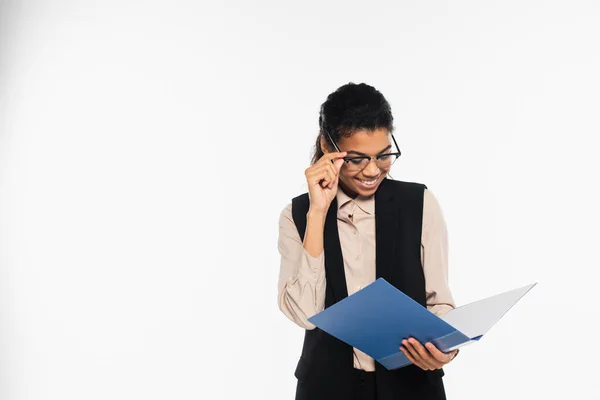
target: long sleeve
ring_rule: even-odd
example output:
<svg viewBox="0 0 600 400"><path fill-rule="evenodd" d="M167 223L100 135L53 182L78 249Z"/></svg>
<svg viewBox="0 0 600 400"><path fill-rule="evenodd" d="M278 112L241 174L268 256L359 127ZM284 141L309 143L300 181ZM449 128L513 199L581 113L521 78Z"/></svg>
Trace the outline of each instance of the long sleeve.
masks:
<svg viewBox="0 0 600 400"><path fill-rule="evenodd" d="M441 317L456 306L454 302L449 286L448 277L448 235L446 225L441 208L436 198L431 191L426 189L424 193L423 218L422 245L422 261L426 284L426 294L427 308L435 314Z"/></svg>
<svg viewBox="0 0 600 400"><path fill-rule="evenodd" d="M293 220L290 203L281 212L279 222L279 229L278 248L281 258L278 288L278 305L280 310L292 321L301 327L311 330L316 327L306 320L324 309L326 284L324 260L324 251L317 257L313 257L304 249L303 244Z"/></svg>

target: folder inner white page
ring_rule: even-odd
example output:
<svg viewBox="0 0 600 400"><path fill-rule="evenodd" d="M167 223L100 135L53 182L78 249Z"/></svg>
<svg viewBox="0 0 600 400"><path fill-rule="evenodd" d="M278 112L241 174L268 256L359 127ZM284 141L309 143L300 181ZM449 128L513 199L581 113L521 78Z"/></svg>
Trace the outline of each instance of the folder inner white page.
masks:
<svg viewBox="0 0 600 400"><path fill-rule="evenodd" d="M467 336L472 339L484 334L516 303L532 288L538 283L534 283L524 287L516 289L484 299L456 308L450 311L442 317L443 320Z"/></svg>
<svg viewBox="0 0 600 400"><path fill-rule="evenodd" d="M447 353L454 350L458 348L461 348L470 344L478 342L475 340L470 340L470 341L459 344L450 348L444 351Z"/></svg>

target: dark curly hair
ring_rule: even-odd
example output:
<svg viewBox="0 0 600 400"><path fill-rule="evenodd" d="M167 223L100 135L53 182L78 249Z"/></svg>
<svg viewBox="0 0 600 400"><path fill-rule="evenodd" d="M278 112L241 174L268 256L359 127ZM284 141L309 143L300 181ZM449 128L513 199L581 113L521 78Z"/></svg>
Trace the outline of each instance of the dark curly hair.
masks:
<svg viewBox="0 0 600 400"><path fill-rule="evenodd" d="M351 82L340 87L328 96L326 100L321 106L319 118L319 124L320 130L316 142L311 164L314 165L324 154L321 148L321 136L324 136L331 150L336 151L324 131L326 130L332 138L336 143L340 138L349 137L357 131L365 129L372 131L381 128L386 128L390 133L394 132L393 119L390 105L383 95L375 88L364 83L356 84Z"/></svg>

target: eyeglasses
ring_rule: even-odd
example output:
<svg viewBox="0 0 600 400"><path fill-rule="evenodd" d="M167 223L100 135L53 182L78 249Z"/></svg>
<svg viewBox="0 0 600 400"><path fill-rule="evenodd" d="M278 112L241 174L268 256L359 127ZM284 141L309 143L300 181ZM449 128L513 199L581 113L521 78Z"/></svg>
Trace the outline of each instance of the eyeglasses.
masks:
<svg viewBox="0 0 600 400"><path fill-rule="evenodd" d="M349 172L357 172L362 170L368 166L372 159L374 159L377 167L383 170L390 168L393 163L400 157L401 153L393 135L391 135L393 141L396 148L397 152L385 153L377 155L373 157L365 155L363 156L349 156L343 157L345 165ZM341 151L330 135L327 130L324 130L337 152L342 152Z"/></svg>

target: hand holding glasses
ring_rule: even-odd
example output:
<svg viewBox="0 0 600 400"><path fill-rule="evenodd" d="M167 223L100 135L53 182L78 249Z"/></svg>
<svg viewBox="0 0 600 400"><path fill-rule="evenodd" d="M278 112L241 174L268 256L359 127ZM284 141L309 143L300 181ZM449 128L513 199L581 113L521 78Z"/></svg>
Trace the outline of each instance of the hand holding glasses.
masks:
<svg viewBox="0 0 600 400"><path fill-rule="evenodd" d="M373 158L378 168L384 170L390 168L393 163L397 160L401 154L396 141L393 135L391 135L397 152L384 153L374 156L360 155L362 156L349 156L343 157L346 168L351 172L358 172L366 168ZM324 131L335 148L337 152L342 152L333 140L327 131Z"/></svg>

